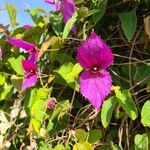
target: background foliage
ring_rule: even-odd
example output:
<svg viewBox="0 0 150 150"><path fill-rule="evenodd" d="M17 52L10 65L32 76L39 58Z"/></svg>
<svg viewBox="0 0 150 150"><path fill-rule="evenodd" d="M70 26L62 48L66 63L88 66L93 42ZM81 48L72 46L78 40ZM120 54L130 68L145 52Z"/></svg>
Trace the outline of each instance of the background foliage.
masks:
<svg viewBox="0 0 150 150"><path fill-rule="evenodd" d="M150 15L149 17L150 3L148 0L139 1L133 0L128 1L118 0L75 0L77 12L73 16L66 24L63 23L60 11L48 12L39 8L34 8L28 11L35 25L29 29L21 28L16 21L16 7L12 4L5 4L10 20L11 29L1 26L0 46L2 50L3 55L0 61L0 147L3 149L33 149L46 150L50 149L55 150L90 150L94 149L99 150L118 150L122 149L135 150L146 150L150 149L150 114L149 110L150 106L150 41ZM97 34L101 36L112 49L115 59L113 64L110 69L113 81L113 87L111 93L104 102L100 111L95 111L88 102L83 98L79 92L79 85L78 76L82 70L81 66L77 63L76 58L77 48L81 43L89 34L93 29ZM12 46L6 41L5 34L36 44L39 49L39 59L38 64L40 73L38 82L35 86L21 93L21 88L24 72L21 65L21 60L28 56L17 48ZM56 99L56 104L54 109L47 109L47 102L52 96ZM77 34L73 35L70 30L74 22L77 27Z"/></svg>

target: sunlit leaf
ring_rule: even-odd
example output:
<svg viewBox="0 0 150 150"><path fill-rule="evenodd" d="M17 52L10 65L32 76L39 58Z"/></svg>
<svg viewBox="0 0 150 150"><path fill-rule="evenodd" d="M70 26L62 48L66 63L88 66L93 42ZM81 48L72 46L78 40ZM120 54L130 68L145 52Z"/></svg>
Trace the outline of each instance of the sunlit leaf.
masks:
<svg viewBox="0 0 150 150"><path fill-rule="evenodd" d="M115 90L116 98L119 103L122 107L132 120L135 120L138 116L138 112L135 104L130 93L128 92L130 91L125 90L122 92L119 90Z"/></svg>
<svg viewBox="0 0 150 150"><path fill-rule="evenodd" d="M104 102L102 106L101 115L101 120L102 124L105 128L109 125L112 115L114 109L117 103L117 101L115 97L111 97L106 100Z"/></svg>
<svg viewBox="0 0 150 150"><path fill-rule="evenodd" d="M141 115L141 121L144 126L146 126L150 127L150 110L149 112L150 106L150 100L147 100L144 104L142 108Z"/></svg>
<svg viewBox="0 0 150 150"><path fill-rule="evenodd" d="M73 150L94 150L94 149L90 143L86 142L84 142L80 143L82 142L78 143L73 146Z"/></svg>
<svg viewBox="0 0 150 150"><path fill-rule="evenodd" d="M102 131L99 129L91 129L91 131L89 133L88 142L93 143L100 141L100 138L102 138Z"/></svg>
<svg viewBox="0 0 150 150"><path fill-rule="evenodd" d="M0 100L2 100L6 99L10 96L12 95L12 91L13 85L8 85L5 83L4 85L0 87Z"/></svg>
<svg viewBox="0 0 150 150"><path fill-rule="evenodd" d="M17 25L16 21L16 17L17 11L16 6L12 4L6 3L5 6L8 13L8 14L10 21L12 27L15 27Z"/></svg>
<svg viewBox="0 0 150 150"><path fill-rule="evenodd" d="M3 85L5 82L5 77L6 79L5 75L1 74L0 75L0 85Z"/></svg>
<svg viewBox="0 0 150 150"><path fill-rule="evenodd" d="M17 73L21 75L24 75L24 71L23 70L21 61L25 59L25 57L21 55L20 55L16 57L12 57L8 59L9 62L11 66L15 71Z"/></svg>
<svg viewBox="0 0 150 150"><path fill-rule="evenodd" d="M67 22L64 28L63 33L62 39L63 37L63 39L67 38L68 35L73 26L77 19L77 12L75 12L72 16Z"/></svg>
<svg viewBox="0 0 150 150"><path fill-rule="evenodd" d="M137 134L134 139L135 149L136 150L148 150L149 148L149 142L148 137L146 133L143 134L139 135L141 134Z"/></svg>
<svg viewBox="0 0 150 150"><path fill-rule="evenodd" d="M75 137L80 141L86 141L87 136L87 132L85 130L81 129L77 129L75 132Z"/></svg>
<svg viewBox="0 0 150 150"><path fill-rule="evenodd" d="M63 115L67 113L70 108L70 105L69 100L65 100L63 101L56 105L56 106L50 118L51 122L52 121L56 118L59 120Z"/></svg>
<svg viewBox="0 0 150 150"><path fill-rule="evenodd" d="M26 105L30 110L31 119L30 124L30 129L32 125L32 127L34 132L39 134L43 119L45 115L46 107L46 100L48 99L48 95L51 91L51 89L41 88L39 89L33 89L33 91L29 94L28 95L26 98L28 98L29 102L28 100L28 106L26 101Z"/></svg>

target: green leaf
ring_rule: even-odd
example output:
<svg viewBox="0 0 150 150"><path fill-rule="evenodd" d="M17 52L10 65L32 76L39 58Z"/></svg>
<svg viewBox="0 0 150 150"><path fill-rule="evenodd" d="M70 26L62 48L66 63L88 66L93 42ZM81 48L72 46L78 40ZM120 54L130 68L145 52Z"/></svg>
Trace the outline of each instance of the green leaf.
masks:
<svg viewBox="0 0 150 150"><path fill-rule="evenodd" d="M136 30L137 24L137 22L136 9L131 10L133 11L121 13L120 12L119 17L121 21L121 25L125 35L127 38L129 42L133 37Z"/></svg>
<svg viewBox="0 0 150 150"><path fill-rule="evenodd" d="M51 24L53 29L56 34L56 35L60 35L60 34L62 31L62 17L61 13L55 14L56 13L51 13L50 18L50 24Z"/></svg>
<svg viewBox="0 0 150 150"><path fill-rule="evenodd" d="M39 17L40 19L39 14L46 14L46 11L40 8L33 8L30 10L30 14L33 21L37 24L38 22Z"/></svg>
<svg viewBox="0 0 150 150"><path fill-rule="evenodd" d="M73 26L77 19L77 15L78 17L77 12L75 12L72 16L67 22L65 25L63 32L63 36L62 37L63 39L67 38L68 35Z"/></svg>
<svg viewBox="0 0 150 150"><path fill-rule="evenodd" d="M66 75L66 79L69 80L73 78L78 77L78 76L83 69L80 65L79 63L76 63L73 67L71 72L70 73Z"/></svg>
<svg viewBox="0 0 150 150"><path fill-rule="evenodd" d="M0 101L8 98L12 93L12 91L13 85L7 85L6 83L2 86L0 86Z"/></svg>
<svg viewBox="0 0 150 150"><path fill-rule="evenodd" d="M138 116L138 112L135 104L133 100L131 95L128 90L124 90L122 93L119 89L117 90L115 90L115 92L117 100L122 107L132 120L135 120Z"/></svg>
<svg viewBox="0 0 150 150"><path fill-rule="evenodd" d="M14 27L17 25L16 21L16 17L17 11L16 6L12 4L6 3L5 6L10 20L11 26Z"/></svg>
<svg viewBox="0 0 150 150"><path fill-rule="evenodd" d="M6 79L5 75L1 74L0 75L0 85L3 85L5 82L5 77Z"/></svg>
<svg viewBox="0 0 150 150"><path fill-rule="evenodd" d="M11 82L15 88L19 91L22 91L23 77L19 77L15 75L14 74L11 78Z"/></svg>
<svg viewBox="0 0 150 150"><path fill-rule="evenodd" d="M69 100L65 100L63 101L56 105L56 106L52 114L51 113L50 121L52 121L56 118L59 120L63 115L67 113L70 108L70 105Z"/></svg>
<svg viewBox="0 0 150 150"><path fill-rule="evenodd" d="M101 115L101 120L102 124L105 128L109 125L112 115L114 109L117 103L117 101L115 97L110 97L109 99L105 100L102 106Z"/></svg>
<svg viewBox="0 0 150 150"><path fill-rule="evenodd" d="M30 108L31 120L31 122L30 122L35 132L39 134L40 132L40 130L44 116L45 116L46 108L46 100L48 99L48 95L49 95L51 89L41 88L37 90L35 89L30 96L33 96L28 98L30 99L28 100L32 100L31 104L29 101Z"/></svg>
<svg viewBox="0 0 150 150"><path fill-rule="evenodd" d="M76 78L81 71L81 66L80 68L79 64L75 64L74 66L74 64L70 62L67 62L65 63L58 69L54 71L60 75L61 76L56 77L57 82L61 83L62 84L66 85L66 82L70 87L75 88L76 86ZM77 88L76 90L78 90Z"/></svg>
<svg viewBox="0 0 150 150"><path fill-rule="evenodd" d="M150 110L149 112L150 106L150 100L149 100L145 102L142 108L141 115L141 121L143 125L143 126L147 126L150 127Z"/></svg>
<svg viewBox="0 0 150 150"><path fill-rule="evenodd" d="M136 74L135 79L135 80L140 81L144 80L144 79L149 77L150 75L150 67L147 65L144 64L140 66L140 68ZM143 81L142 84L146 84L147 83L147 79L144 83Z"/></svg>
<svg viewBox="0 0 150 150"><path fill-rule="evenodd" d="M134 141L135 146L135 150L149 150L149 146L148 137L146 133L142 134L143 135L138 134L136 135Z"/></svg>
<svg viewBox="0 0 150 150"><path fill-rule="evenodd" d="M100 141L100 138L102 138L102 131L98 129L92 129L89 134L88 141L88 142L93 143Z"/></svg>
<svg viewBox="0 0 150 150"><path fill-rule="evenodd" d="M80 141L86 141L87 136L87 132L85 130L81 129L77 129L75 132L75 137Z"/></svg>
<svg viewBox="0 0 150 150"><path fill-rule="evenodd" d="M8 59L9 62L11 66L15 71L17 74L24 75L24 71L23 70L21 61L25 59L25 57L21 55L20 55L16 57L12 57Z"/></svg>
<svg viewBox="0 0 150 150"><path fill-rule="evenodd" d="M93 150L93 148L91 144L87 142L82 142L78 143L73 146L73 150Z"/></svg>
<svg viewBox="0 0 150 150"><path fill-rule="evenodd" d="M108 0L102 0L97 4L99 5L95 5L97 6L93 9L98 10L95 14L94 12L93 19L95 24L99 21L100 21L104 14L105 14L107 3Z"/></svg>

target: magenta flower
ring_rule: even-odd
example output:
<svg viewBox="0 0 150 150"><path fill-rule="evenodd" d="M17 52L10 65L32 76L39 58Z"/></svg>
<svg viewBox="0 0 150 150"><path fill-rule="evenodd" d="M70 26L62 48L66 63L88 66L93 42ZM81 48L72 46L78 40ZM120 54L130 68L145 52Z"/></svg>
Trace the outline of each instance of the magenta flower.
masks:
<svg viewBox="0 0 150 150"><path fill-rule="evenodd" d="M89 38L86 39L86 41L84 41L78 49L77 58L77 59L80 64L84 69L84 71L80 76L80 90L82 95L89 100L92 105L97 109L100 109L101 106L103 101L108 94L109 94L111 90L112 82L111 77L109 73L106 69L112 64L113 60L113 55L110 48L107 46L101 38L97 36L95 32L92 32Z"/></svg>
<svg viewBox="0 0 150 150"><path fill-rule="evenodd" d="M23 91L32 86L34 86L38 78L38 69L37 65L33 63L28 60L23 60L22 62L22 66L25 72L25 77L23 82L22 89Z"/></svg>
<svg viewBox="0 0 150 150"><path fill-rule="evenodd" d="M65 23L70 19L75 12L76 10L76 8L73 0L61 0L62 2L60 8L61 6L61 10L63 17L63 19ZM76 28L74 25L73 28L71 30L74 34L76 32Z"/></svg>
<svg viewBox="0 0 150 150"><path fill-rule="evenodd" d="M15 46L23 49L27 51L29 54L28 60L34 63L37 61L38 54L38 50L36 46L36 45L29 43L20 39L14 38L12 38L7 35L6 34L7 41L11 44Z"/></svg>
<svg viewBox="0 0 150 150"><path fill-rule="evenodd" d="M60 4L55 0L45 0L45 2L51 5L54 5L56 10L59 10L60 6Z"/></svg>

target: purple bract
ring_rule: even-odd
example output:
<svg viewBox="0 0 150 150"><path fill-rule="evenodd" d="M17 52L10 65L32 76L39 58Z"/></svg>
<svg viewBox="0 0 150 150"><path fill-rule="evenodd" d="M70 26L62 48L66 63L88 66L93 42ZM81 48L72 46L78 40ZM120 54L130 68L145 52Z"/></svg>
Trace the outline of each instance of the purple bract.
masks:
<svg viewBox="0 0 150 150"><path fill-rule="evenodd" d="M90 36L84 41L78 49L77 55L77 59L81 66L83 67L84 71L80 76L80 90L83 96L88 99L93 106L97 109L100 109L101 106L103 101L108 94L109 94L111 90L112 82L111 77L108 71L105 70L112 64L113 60L113 55L111 51L111 50L99 36L97 36L95 32L92 32Z"/></svg>
<svg viewBox="0 0 150 150"><path fill-rule="evenodd" d="M9 43L15 46L23 49L27 51L29 54L28 60L34 63L37 61L38 54L38 50L35 44L29 43L20 39L14 38L12 38L7 35L6 34L6 38Z"/></svg>
<svg viewBox="0 0 150 150"><path fill-rule="evenodd" d="M62 2L61 1L61 6L60 6L63 17L63 19L65 23L72 17L76 10L76 8L73 0L61 0ZM76 33L76 28L74 25L73 28L70 30L74 33Z"/></svg>
<svg viewBox="0 0 150 150"><path fill-rule="evenodd" d="M23 82L22 89L23 91L32 86L34 86L38 78L38 69L37 65L33 63L28 60L23 60L22 62L22 66L25 72L25 77Z"/></svg>

